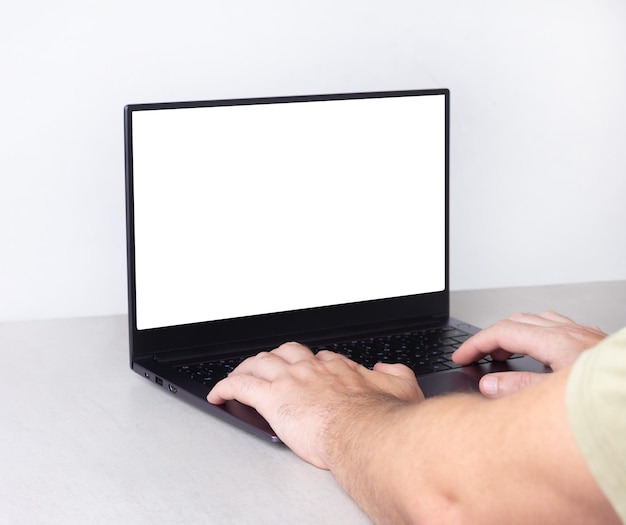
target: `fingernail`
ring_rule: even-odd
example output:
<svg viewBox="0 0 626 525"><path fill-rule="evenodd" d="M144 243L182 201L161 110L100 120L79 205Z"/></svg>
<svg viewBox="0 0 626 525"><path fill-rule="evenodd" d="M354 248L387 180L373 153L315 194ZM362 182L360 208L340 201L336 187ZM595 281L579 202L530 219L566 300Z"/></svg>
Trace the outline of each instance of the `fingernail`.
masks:
<svg viewBox="0 0 626 525"><path fill-rule="evenodd" d="M484 394L490 396L496 396L498 393L498 378L495 376L485 376L481 383L482 389Z"/></svg>

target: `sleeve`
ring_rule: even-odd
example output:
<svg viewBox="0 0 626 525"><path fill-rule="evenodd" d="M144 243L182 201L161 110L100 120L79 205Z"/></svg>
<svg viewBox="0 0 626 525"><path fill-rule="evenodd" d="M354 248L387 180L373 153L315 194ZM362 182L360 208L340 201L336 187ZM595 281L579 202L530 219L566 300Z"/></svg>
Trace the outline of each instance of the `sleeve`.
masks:
<svg viewBox="0 0 626 525"><path fill-rule="evenodd" d="M574 364L568 382L566 398L568 416L575 439L594 477L621 519L626 525L626 328L606 339L594 348L583 353Z"/></svg>

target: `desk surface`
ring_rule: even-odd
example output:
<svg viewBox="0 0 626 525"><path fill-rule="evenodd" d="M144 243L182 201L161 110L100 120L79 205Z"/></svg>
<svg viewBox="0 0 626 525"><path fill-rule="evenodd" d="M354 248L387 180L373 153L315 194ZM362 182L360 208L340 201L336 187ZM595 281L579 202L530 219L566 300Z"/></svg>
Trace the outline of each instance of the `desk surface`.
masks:
<svg viewBox="0 0 626 525"><path fill-rule="evenodd" d="M0 324L1 379L0 432L0 521L13 524L52 523L169 523L300 523L369 523L355 504L342 492L330 474L302 462L284 446L268 443L207 415L133 374L128 366L126 316L104 317ZM451 314L481 327L517 311L542 311L550 308L612 333L626 323L626 281L606 283L452 292Z"/></svg>

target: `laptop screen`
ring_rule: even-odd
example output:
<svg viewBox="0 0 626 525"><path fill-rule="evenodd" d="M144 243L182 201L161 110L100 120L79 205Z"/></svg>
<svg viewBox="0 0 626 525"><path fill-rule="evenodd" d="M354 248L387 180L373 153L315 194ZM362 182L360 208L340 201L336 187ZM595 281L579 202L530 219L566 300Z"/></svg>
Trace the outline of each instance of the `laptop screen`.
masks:
<svg viewBox="0 0 626 525"><path fill-rule="evenodd" d="M407 94L270 99L142 108L132 112L132 175L136 328L141 330L442 291L446 285L446 95L441 92Z"/></svg>

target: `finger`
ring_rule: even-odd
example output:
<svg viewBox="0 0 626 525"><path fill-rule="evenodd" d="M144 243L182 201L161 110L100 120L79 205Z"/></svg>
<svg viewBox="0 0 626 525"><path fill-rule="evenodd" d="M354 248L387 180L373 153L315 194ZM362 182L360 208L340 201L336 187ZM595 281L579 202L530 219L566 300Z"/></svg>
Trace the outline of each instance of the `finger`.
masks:
<svg viewBox="0 0 626 525"><path fill-rule="evenodd" d="M248 358L236 367L227 377L233 377L241 375L249 375L261 379L272 381L290 364L287 360L280 355L273 352L261 352L254 356Z"/></svg>
<svg viewBox="0 0 626 525"><path fill-rule="evenodd" d="M382 378L385 376L393 376L392 381L400 380L404 386L401 390L394 390L396 397L409 401L420 401L424 399L424 394L420 387L413 371L405 365L398 363L384 363L380 362L375 364L372 371L365 369L367 373L374 374L378 374L377 378ZM389 378L381 384L386 385L391 378ZM386 386L383 386L383 391L388 391Z"/></svg>
<svg viewBox="0 0 626 525"><path fill-rule="evenodd" d="M270 352L280 357L287 362L292 364L303 359L307 359L312 358L314 354L308 347L296 342L286 342Z"/></svg>
<svg viewBox="0 0 626 525"><path fill-rule="evenodd" d="M479 385L481 393L487 397L492 398L497 398L504 397L519 391L543 380L547 377L547 374L528 372L503 372L487 374L481 378Z"/></svg>
<svg viewBox="0 0 626 525"><path fill-rule="evenodd" d="M351 369L356 370L359 368L365 368L359 364L345 356L328 350L321 350L315 354L315 358L321 361L327 362L335 360L340 360L349 366Z"/></svg>
<svg viewBox="0 0 626 525"><path fill-rule="evenodd" d="M503 327L511 326L515 323L510 320L502 320L491 326L482 330L468 339L453 353L451 357L454 362L465 365L478 361L487 355L496 352L501 352L503 347L500 341L502 336L501 334L507 332Z"/></svg>
<svg viewBox="0 0 626 525"><path fill-rule="evenodd" d="M552 311L546 311L539 315L520 312L511 315L508 319L500 321L475 335L463 344L453 355L453 360L461 364L467 364L480 359L486 355L491 353L495 359L507 359L512 353L531 354L538 349L528 348L529 338L534 339L538 342L539 332L533 331L530 327L544 328L562 324L577 326L575 322L567 317ZM593 330L602 333L598 328Z"/></svg>
<svg viewBox="0 0 626 525"><path fill-rule="evenodd" d="M599 327L579 324L570 318L553 311L548 310L543 312L539 315L518 313L511 316L509 319L514 321L546 327L555 327L559 326L592 331L601 336L607 336Z"/></svg>
<svg viewBox="0 0 626 525"><path fill-rule="evenodd" d="M398 363L393 364L389 363L385 363L379 362L374 365L373 370L379 372L388 374L403 379L413 382L416 382L415 374L410 368L405 365Z"/></svg>
<svg viewBox="0 0 626 525"><path fill-rule="evenodd" d="M545 312L541 314L537 314L518 312L511 315L508 319L520 323L529 324L537 326L554 326L555 323L561 323L570 321L566 318L563 317L556 319L556 313L554 319L550 314L550 312Z"/></svg>
<svg viewBox="0 0 626 525"><path fill-rule="evenodd" d="M567 317L552 311L545 311L541 315L556 322L574 327L581 327L593 331L602 336L606 336L603 330L597 326L588 325L584 325L577 323L573 320Z"/></svg>
<svg viewBox="0 0 626 525"><path fill-rule="evenodd" d="M577 324L570 318L553 311L547 310L549 311L541 312L540 316L551 321L559 323L568 324Z"/></svg>
<svg viewBox="0 0 626 525"><path fill-rule="evenodd" d="M254 375L260 377L266 377L267 372L273 372L276 368L282 364L292 364L303 359L312 358L313 354L309 348L296 342L291 342L283 344L270 352L265 351L248 358L238 365L229 375L248 374ZM272 373L272 376L276 375Z"/></svg>
<svg viewBox="0 0 626 525"><path fill-rule="evenodd" d="M471 337L452 355L452 359L459 364L468 364L479 360L488 354L493 354L500 360L508 355L517 353L531 356L536 358L541 354L542 346L543 327L531 324L521 323L509 319L501 321ZM543 342L545 343L545 336Z"/></svg>
<svg viewBox="0 0 626 525"><path fill-rule="evenodd" d="M249 375L240 374L238 375L231 375L216 384L207 396L207 402L214 404L221 404L228 400L236 399L245 404L251 406L255 406L255 401L263 398L262 393L270 388L271 383L263 379Z"/></svg>
<svg viewBox="0 0 626 525"><path fill-rule="evenodd" d="M471 347L474 342L468 344L464 344L451 355L451 359L458 364L467 365L479 361L489 354L495 361L507 361L515 352L508 351L498 347L490 350L480 351Z"/></svg>
<svg viewBox="0 0 626 525"><path fill-rule="evenodd" d="M347 357L335 352L328 350L320 350L315 354L316 358L317 358L323 361L327 361L335 359L340 359L349 360Z"/></svg>

